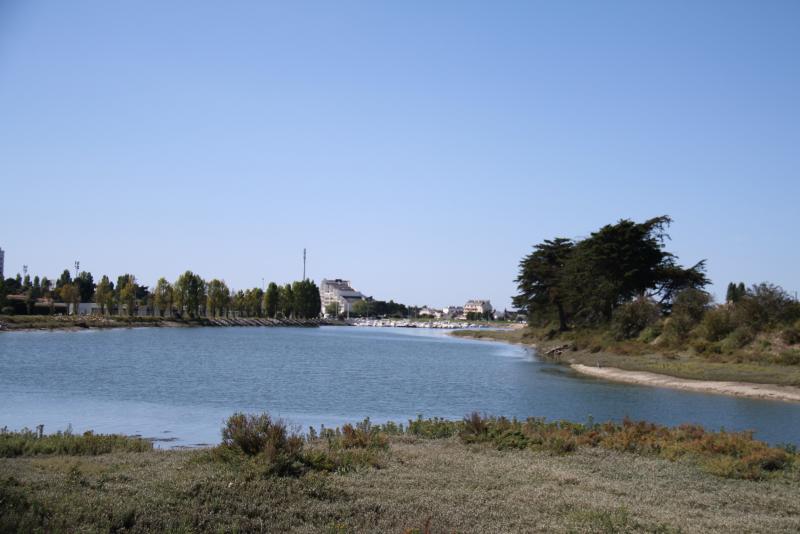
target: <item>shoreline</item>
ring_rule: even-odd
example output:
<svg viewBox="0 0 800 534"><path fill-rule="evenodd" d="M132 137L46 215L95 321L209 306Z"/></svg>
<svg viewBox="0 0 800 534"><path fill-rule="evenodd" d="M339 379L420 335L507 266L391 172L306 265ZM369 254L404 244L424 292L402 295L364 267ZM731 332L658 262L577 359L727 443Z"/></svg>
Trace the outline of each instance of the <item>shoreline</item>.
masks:
<svg viewBox="0 0 800 534"><path fill-rule="evenodd" d="M8 332L44 332L51 331L74 332L90 330L124 329L135 328L172 328L231 327L295 327L310 328L322 326L338 326L344 323L320 319L279 319L257 318L200 318L184 320L172 318L144 318L106 317L89 317L61 318L50 320L39 320L14 322L10 321L0 321L0 334Z"/></svg>
<svg viewBox="0 0 800 534"><path fill-rule="evenodd" d="M735 397L788 402L800 402L800 387L780 384L729 380L709 380L686 378L648 371L638 371L622 369L618 367L597 367L558 358L564 348L556 347L550 350L556 352L556 358L547 358L548 351L534 343L517 339L506 339L485 333L478 335L461 334L454 337L466 337L472 339L498 342L528 347L536 350L539 358L567 365L580 374L610 381L652 387L658 387L703 393L726 395Z"/></svg>
<svg viewBox="0 0 800 534"><path fill-rule="evenodd" d="M612 367L595 367L571 362L570 367L577 372L584 375L616 382L705 393L721 394L731 396L790 402L800 402L800 388L773 384L762 384L750 382L700 380L679 378L668 375L660 374L644 371L630 371Z"/></svg>

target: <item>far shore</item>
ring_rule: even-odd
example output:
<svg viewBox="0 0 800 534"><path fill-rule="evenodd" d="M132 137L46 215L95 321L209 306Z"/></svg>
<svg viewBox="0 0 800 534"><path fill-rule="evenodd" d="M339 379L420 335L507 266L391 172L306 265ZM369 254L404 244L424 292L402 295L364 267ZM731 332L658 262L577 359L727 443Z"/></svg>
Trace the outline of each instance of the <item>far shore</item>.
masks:
<svg viewBox="0 0 800 534"><path fill-rule="evenodd" d="M160 317L89 316L2 316L0 320L0 332L65 331L79 331L93 329L139 328L145 327L166 328L221 327L237 326L242 327L315 327L325 325L334 325L345 324L340 321L336 321L320 319L280 319L258 318L208 318L204 317L192 318Z"/></svg>
<svg viewBox="0 0 800 534"><path fill-rule="evenodd" d="M618 382L700 392L773 400L800 402L800 388L791 386L745 382L684 379L656 373L641 371L630 371L612 367L594 367L587 365L574 363L569 366L579 373Z"/></svg>

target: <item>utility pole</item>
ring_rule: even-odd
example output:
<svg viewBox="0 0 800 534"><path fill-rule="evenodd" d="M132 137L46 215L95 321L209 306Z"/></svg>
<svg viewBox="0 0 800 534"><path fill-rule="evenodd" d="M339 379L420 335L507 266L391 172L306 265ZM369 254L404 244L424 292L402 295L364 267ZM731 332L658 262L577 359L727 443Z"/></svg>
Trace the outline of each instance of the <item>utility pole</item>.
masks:
<svg viewBox="0 0 800 534"><path fill-rule="evenodd" d="M74 263L75 273L75 277L73 278L77 279L79 275L80 262L77 259Z"/></svg>
<svg viewBox="0 0 800 534"><path fill-rule="evenodd" d="M302 280L305 281L306 279L306 250L304 247L303 252L303 276Z"/></svg>

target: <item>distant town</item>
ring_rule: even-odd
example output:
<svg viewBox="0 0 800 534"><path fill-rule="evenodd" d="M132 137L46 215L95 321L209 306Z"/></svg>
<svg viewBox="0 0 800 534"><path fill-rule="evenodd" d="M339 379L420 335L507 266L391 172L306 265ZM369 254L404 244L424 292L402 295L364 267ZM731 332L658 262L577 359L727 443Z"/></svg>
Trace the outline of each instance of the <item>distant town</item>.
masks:
<svg viewBox="0 0 800 534"><path fill-rule="evenodd" d="M205 280L188 270L173 283L161 278L154 287L142 286L132 274L118 276L116 284L105 275L98 283L90 272L80 269L80 262L74 262L74 272L66 269L56 278L29 274L27 265L13 277L5 277L5 251L0 247L0 315L49 315L167 317L286 318L363 319L367 318L454 321L488 321L525 319L519 313L494 309L489 299L471 299L462 304L437 308L426 305L419 306L375 299L354 288L350 280L340 278L322 279L318 284L308 279L280 286L272 282L266 287L234 291L221 280Z"/></svg>

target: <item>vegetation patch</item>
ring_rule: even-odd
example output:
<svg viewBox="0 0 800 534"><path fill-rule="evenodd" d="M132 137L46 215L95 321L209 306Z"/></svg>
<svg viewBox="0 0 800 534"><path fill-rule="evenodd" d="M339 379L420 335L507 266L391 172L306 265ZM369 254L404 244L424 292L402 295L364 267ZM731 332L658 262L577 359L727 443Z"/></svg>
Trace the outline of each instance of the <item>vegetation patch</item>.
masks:
<svg viewBox="0 0 800 534"><path fill-rule="evenodd" d="M636 422L626 419L619 423L610 422L602 423L588 422L584 424L565 421L547 421L542 418L529 418L524 421L502 417L489 417L474 413L459 421L449 421L441 419L412 419L405 428L392 423L381 427L386 433L403 434L432 439L439 439L457 436L464 444L488 444L500 450L527 449L562 455L575 452L579 447L599 448L648 456L655 456L673 461L682 459L695 463L706 472L722 477L755 480L763 479L777 472L784 472L796 463L797 451L791 447L774 447L753 438L751 432L710 432L697 425L683 425L673 428L646 422Z"/></svg>
<svg viewBox="0 0 800 534"><path fill-rule="evenodd" d="M313 471L332 472L347 472L363 467L379 467L389 447L387 435L378 427L372 425L368 418L356 425L346 424L342 428L328 429L322 428L318 434L313 428L306 437L289 429L284 421L272 418L268 413L248 414L236 413L228 419L222 429L222 443L209 451L208 458L213 461L231 463L270 476L300 476Z"/></svg>
<svg viewBox="0 0 800 534"><path fill-rule="evenodd" d="M24 429L18 432L13 432L4 427L0 431L0 457L6 458L24 456L51 455L89 456L119 452L147 452L153 449L152 442L141 438L112 434L95 434L89 431L79 435L74 434L69 430L47 435L41 435L28 429Z"/></svg>
<svg viewBox="0 0 800 534"><path fill-rule="evenodd" d="M792 467L796 452L790 448L767 447L746 435L708 432L695 427L666 428L644 423L586 424L531 419L520 421L475 415L457 421L417 418L406 423L373 424L369 420L337 429L318 429L302 435L267 415L236 415L224 424L226 442L212 449L181 451L117 452L96 456L52 456L0 458L0 532L514 532L534 530L552 532L719 532L744 531L795 532L800 511L800 472ZM293 469L281 469L281 456L292 458Z"/></svg>
<svg viewBox="0 0 800 534"><path fill-rule="evenodd" d="M483 416L475 412L460 421L451 421L439 418L410 420L405 426L391 422L377 425L367 419L355 425L348 424L336 429L321 428L319 433L312 428L306 437L289 431L285 423L266 414L255 415L235 414L228 419L222 431L223 443L209 452L212 460L246 465L268 476L299 476L312 471L333 472L347 472L363 467L382 467L388 456L390 436L404 436L427 439L445 439L456 437L464 444L488 444L499 450L515 450L526 449L560 455L572 454L580 447L590 447L691 462L710 474L730 478L760 480L790 468L797 459L797 452L789 447L774 447L755 439L750 432L710 432L697 425L683 425L672 428L646 422L636 422L626 419L619 423L579 423L531 418L523 420Z"/></svg>

